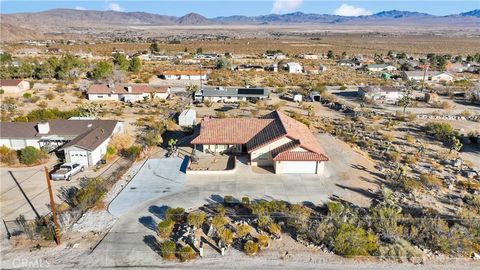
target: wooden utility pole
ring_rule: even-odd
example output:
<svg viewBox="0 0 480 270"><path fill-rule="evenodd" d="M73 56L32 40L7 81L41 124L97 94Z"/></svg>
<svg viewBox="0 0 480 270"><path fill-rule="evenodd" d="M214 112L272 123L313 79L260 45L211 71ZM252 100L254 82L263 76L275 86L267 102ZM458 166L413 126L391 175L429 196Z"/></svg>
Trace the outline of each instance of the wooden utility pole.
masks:
<svg viewBox="0 0 480 270"><path fill-rule="evenodd" d="M50 180L50 176L48 168L45 165L44 170L45 168L45 173L48 189L49 193L50 203L53 219L54 224L55 228L55 238L58 246L61 243L60 238L60 228L58 223L56 209L54 200L53 193L51 186Z"/></svg>

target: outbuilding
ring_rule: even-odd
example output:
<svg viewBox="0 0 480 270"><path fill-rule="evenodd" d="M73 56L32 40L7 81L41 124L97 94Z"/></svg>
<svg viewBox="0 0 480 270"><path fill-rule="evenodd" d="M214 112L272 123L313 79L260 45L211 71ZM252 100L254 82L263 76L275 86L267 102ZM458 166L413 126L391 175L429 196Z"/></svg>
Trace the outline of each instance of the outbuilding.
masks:
<svg viewBox="0 0 480 270"><path fill-rule="evenodd" d="M181 112L178 118L178 124L181 126L191 126L195 125L196 121L196 111L192 109L188 109Z"/></svg>

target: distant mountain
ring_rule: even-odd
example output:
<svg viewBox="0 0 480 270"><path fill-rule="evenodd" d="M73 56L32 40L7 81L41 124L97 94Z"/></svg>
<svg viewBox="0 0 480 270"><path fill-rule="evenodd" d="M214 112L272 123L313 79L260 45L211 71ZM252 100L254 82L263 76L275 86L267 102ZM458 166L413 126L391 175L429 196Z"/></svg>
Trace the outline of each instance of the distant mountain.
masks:
<svg viewBox="0 0 480 270"><path fill-rule="evenodd" d="M387 18L396 19L402 18L423 17L436 17L436 16L424 13L415 12L403 11L395 10L391 10L389 11L384 11L371 15L367 16L363 16L361 17L376 18Z"/></svg>
<svg viewBox="0 0 480 270"><path fill-rule="evenodd" d="M205 17L196 13L190 13L181 17L176 20L177 23L183 25L198 25L207 24L211 23L211 21Z"/></svg>
<svg viewBox="0 0 480 270"><path fill-rule="evenodd" d="M480 17L480 9L476 9L468 12L462 13L458 14L461 16L469 16Z"/></svg>

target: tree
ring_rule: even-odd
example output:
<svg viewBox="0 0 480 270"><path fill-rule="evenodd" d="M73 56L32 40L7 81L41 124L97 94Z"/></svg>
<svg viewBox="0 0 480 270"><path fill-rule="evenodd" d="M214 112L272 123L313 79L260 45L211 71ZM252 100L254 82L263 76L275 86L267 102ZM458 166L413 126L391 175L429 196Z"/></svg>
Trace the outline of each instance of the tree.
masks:
<svg viewBox="0 0 480 270"><path fill-rule="evenodd" d="M166 239L167 237L168 239L173 231L174 226L174 222L170 219L166 219L158 223L157 228L158 235L162 238Z"/></svg>
<svg viewBox="0 0 480 270"><path fill-rule="evenodd" d="M375 236L371 233L366 233L364 229L355 226L347 223L342 223L340 226L334 239L334 243L333 244L335 252L341 255L350 256L366 256L372 254L377 248L377 240Z"/></svg>
<svg viewBox="0 0 480 270"><path fill-rule="evenodd" d="M127 71L129 68L129 62L124 54L116 53L113 56L113 62L119 69L123 71Z"/></svg>
<svg viewBox="0 0 480 270"><path fill-rule="evenodd" d="M250 226L248 224L244 223L237 225L236 229L236 233L237 237L238 237L242 238L250 233Z"/></svg>
<svg viewBox="0 0 480 270"><path fill-rule="evenodd" d="M184 208L178 207L176 208L168 208L165 212L165 217L166 219L170 219L176 222L183 222L185 216L185 212Z"/></svg>
<svg viewBox="0 0 480 270"><path fill-rule="evenodd" d="M171 138L168 142L168 145L171 152L172 150L172 152L176 150L177 146L177 144L178 140L176 139Z"/></svg>
<svg viewBox="0 0 480 270"><path fill-rule="evenodd" d="M269 244L269 238L268 236L264 234L261 234L257 236L257 241L259 246L262 247L267 247Z"/></svg>
<svg viewBox="0 0 480 270"><path fill-rule="evenodd" d="M404 93L403 97L399 100L399 105L403 107L403 113L407 112L406 111L406 108L412 105L413 101L413 92L411 88L407 88Z"/></svg>
<svg viewBox="0 0 480 270"><path fill-rule="evenodd" d="M171 241L169 240L164 242L160 245L160 249L162 257L167 260L170 260L175 258L176 249L176 245L174 241Z"/></svg>
<svg viewBox="0 0 480 270"><path fill-rule="evenodd" d="M200 86L199 88L199 85L195 84L188 84L186 88L187 92L192 93L193 93L199 90Z"/></svg>
<svg viewBox="0 0 480 270"><path fill-rule="evenodd" d="M159 44L157 42L153 42L150 46L150 51L153 53L158 53L160 51Z"/></svg>
<svg viewBox="0 0 480 270"><path fill-rule="evenodd" d="M333 59L335 56L332 50L328 50L327 54L327 58L329 59Z"/></svg>
<svg viewBox="0 0 480 270"><path fill-rule="evenodd" d="M187 218L187 222L189 225L194 227L197 228L201 227L205 220L205 213L200 211L196 211L188 214Z"/></svg>
<svg viewBox="0 0 480 270"><path fill-rule="evenodd" d="M450 135L449 140L448 138L448 143L450 151L449 150L450 154L452 151L460 151L463 146L463 145L460 140L459 140L457 136L454 135Z"/></svg>
<svg viewBox="0 0 480 270"><path fill-rule="evenodd" d="M221 215L217 214L218 215L215 215L211 222L212 226L214 227L216 231L221 231L226 223L227 223L227 221L225 217Z"/></svg>
<svg viewBox="0 0 480 270"><path fill-rule="evenodd" d="M276 237L280 237L281 235L281 229L279 225L275 223L270 223L268 227L268 231L273 235Z"/></svg>
<svg viewBox="0 0 480 270"><path fill-rule="evenodd" d="M111 64L107 62L103 61L99 61L101 62L98 62L94 69L91 71L90 76L92 79L97 81L103 79L112 74L113 70L113 68Z"/></svg>
<svg viewBox="0 0 480 270"><path fill-rule="evenodd" d="M141 61L139 57L135 56L130 61L129 68L127 69L131 72L139 72L141 70L142 66L142 65Z"/></svg>
<svg viewBox="0 0 480 270"><path fill-rule="evenodd" d="M32 146L27 146L19 151L19 159L20 163L27 165L31 165L36 163L40 161L42 159L46 157L46 154L41 150Z"/></svg>
<svg viewBox="0 0 480 270"><path fill-rule="evenodd" d="M196 53L198 54L202 54L203 52L203 48L199 47L198 49L197 47Z"/></svg>
<svg viewBox="0 0 480 270"><path fill-rule="evenodd" d="M215 66L216 69L230 69L231 67L231 63L228 59L224 58L221 58L217 60Z"/></svg>
<svg viewBox="0 0 480 270"><path fill-rule="evenodd" d="M255 255L258 251L258 246L254 241L250 240L245 243L243 248L245 253L248 255Z"/></svg>

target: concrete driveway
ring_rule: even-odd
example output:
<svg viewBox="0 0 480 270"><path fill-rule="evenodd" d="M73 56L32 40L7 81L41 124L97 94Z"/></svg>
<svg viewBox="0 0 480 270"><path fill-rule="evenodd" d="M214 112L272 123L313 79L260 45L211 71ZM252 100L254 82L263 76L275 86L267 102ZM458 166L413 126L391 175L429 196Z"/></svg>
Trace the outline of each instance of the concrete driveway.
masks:
<svg viewBox="0 0 480 270"><path fill-rule="evenodd" d="M185 174L182 170L182 165L185 161L182 159L177 157L175 158L164 158L150 159L145 162L140 170L128 184L110 204L108 209L110 213L116 216L119 216L127 212L146 201L176 192L183 188L185 179Z"/></svg>

